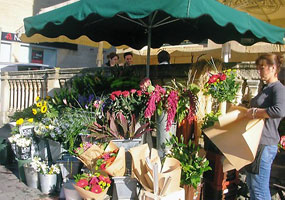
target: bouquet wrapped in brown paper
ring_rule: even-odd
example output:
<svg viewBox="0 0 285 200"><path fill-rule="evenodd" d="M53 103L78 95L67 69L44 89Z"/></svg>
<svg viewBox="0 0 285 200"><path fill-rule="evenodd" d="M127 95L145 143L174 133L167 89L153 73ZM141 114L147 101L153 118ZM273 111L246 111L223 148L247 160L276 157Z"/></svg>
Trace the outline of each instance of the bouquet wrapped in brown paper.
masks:
<svg viewBox="0 0 285 200"><path fill-rule="evenodd" d="M91 199L100 200L104 199L110 186L111 182L110 178L105 174L97 172L95 173L87 173L79 174L75 176L75 180L76 184L73 185L74 187L78 192L80 196L84 199Z"/></svg>
<svg viewBox="0 0 285 200"><path fill-rule="evenodd" d="M179 190L181 174L181 168L180 163L177 159L173 158L166 158L163 167L162 165L156 149L151 149L151 153L147 144L145 144L140 146L129 149L133 159L132 168L133 176L140 182L146 191L152 192L155 194L163 196Z"/></svg>
<svg viewBox="0 0 285 200"><path fill-rule="evenodd" d="M83 153L79 155L79 159L91 170L96 171L100 170L105 172L111 176L123 176L125 173L126 166L125 165L125 151L124 147L119 148L111 141L108 145L105 150L98 146L97 145L93 145L84 152Z"/></svg>

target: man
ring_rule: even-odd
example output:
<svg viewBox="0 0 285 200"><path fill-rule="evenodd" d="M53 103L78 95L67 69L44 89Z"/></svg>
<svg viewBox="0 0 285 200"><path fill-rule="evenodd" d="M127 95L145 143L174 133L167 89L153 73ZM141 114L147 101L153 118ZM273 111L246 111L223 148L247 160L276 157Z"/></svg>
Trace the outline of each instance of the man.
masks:
<svg viewBox="0 0 285 200"><path fill-rule="evenodd" d="M168 64L170 64L170 55L167 51L163 50L159 52L157 56L158 61L159 65Z"/></svg>
<svg viewBox="0 0 285 200"><path fill-rule="evenodd" d="M124 53L124 62L125 60L124 65L125 66L131 66L133 62L133 56L132 52L128 52Z"/></svg>

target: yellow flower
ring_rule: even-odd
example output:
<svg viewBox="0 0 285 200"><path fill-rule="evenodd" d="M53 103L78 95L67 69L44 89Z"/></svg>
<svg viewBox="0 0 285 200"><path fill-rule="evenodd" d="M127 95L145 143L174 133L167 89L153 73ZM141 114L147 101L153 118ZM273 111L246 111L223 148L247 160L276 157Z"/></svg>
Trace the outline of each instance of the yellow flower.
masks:
<svg viewBox="0 0 285 200"><path fill-rule="evenodd" d="M23 118L19 118L16 122L16 125L22 125L24 121Z"/></svg>
<svg viewBox="0 0 285 200"><path fill-rule="evenodd" d="M41 113L46 113L47 111L47 106L42 106L41 109Z"/></svg>
<svg viewBox="0 0 285 200"><path fill-rule="evenodd" d="M43 105L46 106L47 105L47 101L44 101Z"/></svg>
<svg viewBox="0 0 285 200"><path fill-rule="evenodd" d="M28 121L28 122L33 123L34 119L33 118L29 118Z"/></svg>
<svg viewBox="0 0 285 200"><path fill-rule="evenodd" d="M38 102L37 105L37 107L42 107L42 102Z"/></svg>
<svg viewBox="0 0 285 200"><path fill-rule="evenodd" d="M45 126L46 129L49 129L49 126Z"/></svg>
<svg viewBox="0 0 285 200"><path fill-rule="evenodd" d="M33 108L32 111L35 116L37 114L37 110Z"/></svg>
<svg viewBox="0 0 285 200"><path fill-rule="evenodd" d="M38 95L35 100L36 100L37 103L40 99L40 97Z"/></svg>

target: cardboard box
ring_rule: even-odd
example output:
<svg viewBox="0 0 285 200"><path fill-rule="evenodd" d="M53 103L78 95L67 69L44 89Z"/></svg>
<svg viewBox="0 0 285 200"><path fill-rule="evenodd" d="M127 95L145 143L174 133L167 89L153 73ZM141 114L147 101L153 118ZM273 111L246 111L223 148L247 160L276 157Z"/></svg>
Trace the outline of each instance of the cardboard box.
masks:
<svg viewBox="0 0 285 200"><path fill-rule="evenodd" d="M152 193L144 190L142 189L139 196L139 200L175 200L173 199L178 200L185 200L185 192L183 188L179 188L181 189L177 191L169 194L165 196L159 196Z"/></svg>

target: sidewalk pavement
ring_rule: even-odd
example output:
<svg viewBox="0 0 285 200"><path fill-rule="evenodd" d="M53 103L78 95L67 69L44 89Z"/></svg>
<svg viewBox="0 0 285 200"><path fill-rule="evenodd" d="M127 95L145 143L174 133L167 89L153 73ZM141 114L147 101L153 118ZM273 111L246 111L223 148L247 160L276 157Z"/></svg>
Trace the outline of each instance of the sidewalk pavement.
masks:
<svg viewBox="0 0 285 200"><path fill-rule="evenodd" d="M49 195L44 194L39 190L38 189L30 188L18 179L15 174L4 166L0 164L0 186L1 184L0 191L0 200L56 200L59 198L54 198L47 196Z"/></svg>

